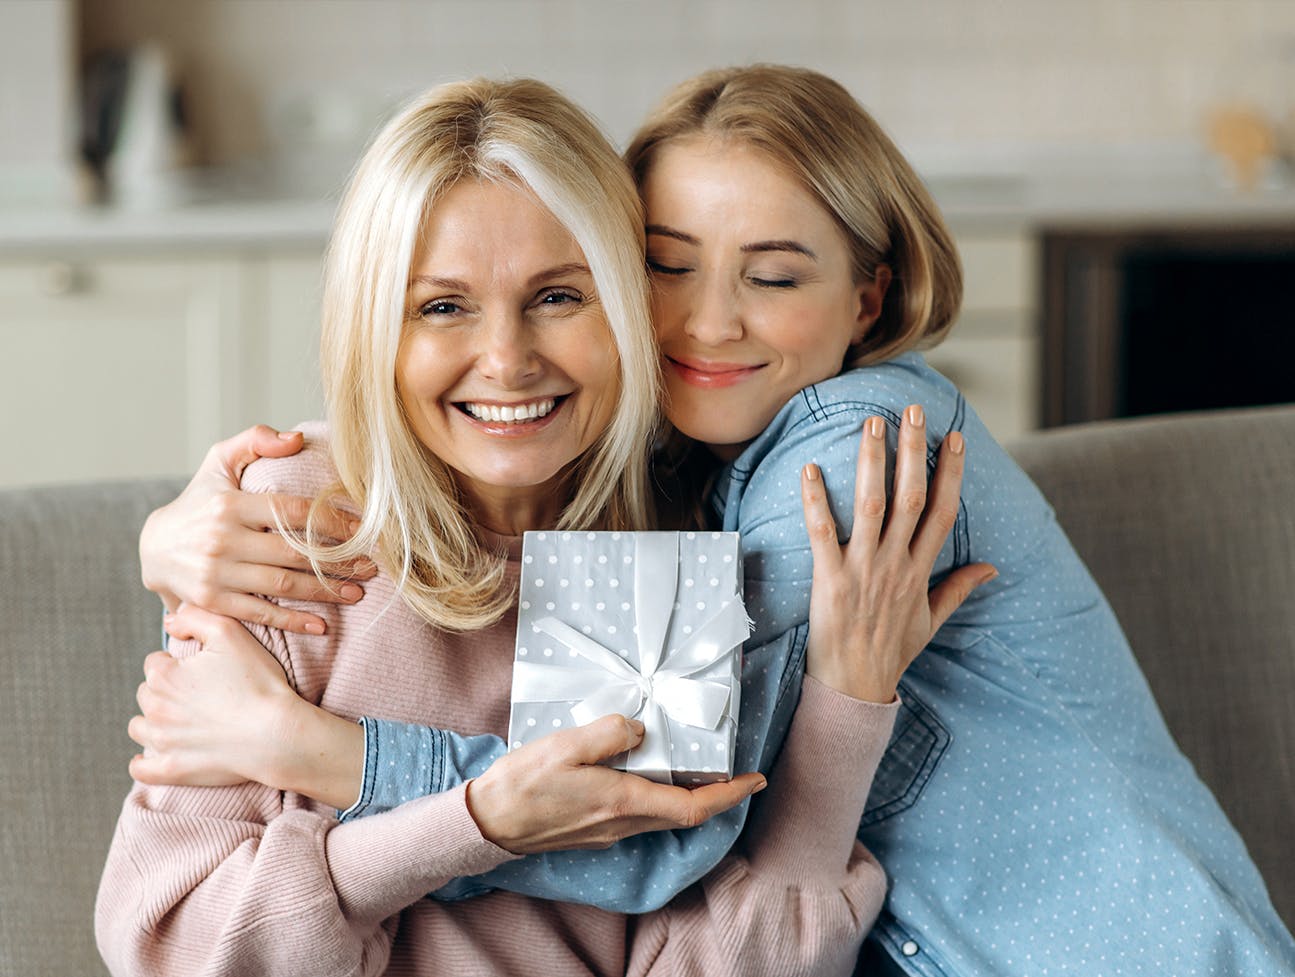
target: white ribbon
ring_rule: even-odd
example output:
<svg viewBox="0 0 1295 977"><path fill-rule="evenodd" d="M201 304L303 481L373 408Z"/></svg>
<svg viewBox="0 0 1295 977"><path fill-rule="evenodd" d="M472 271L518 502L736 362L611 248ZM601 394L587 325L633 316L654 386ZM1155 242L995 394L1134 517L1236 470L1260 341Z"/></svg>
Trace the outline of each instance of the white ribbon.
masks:
<svg viewBox="0 0 1295 977"><path fill-rule="evenodd" d="M646 729L642 744L628 754L626 770L660 782L671 783L671 744L668 720L713 731L724 718L733 690L728 684L693 677L714 665L749 635L750 625L741 601L734 594L716 613L676 647L662 654L675 602L678 573L678 533L635 533L635 621L640 668L636 670L619 655L551 615L534 622L532 627L557 639L585 661L568 665L516 661L514 668L513 702L554 702L578 700L570 712L580 725L613 711L641 719Z"/></svg>

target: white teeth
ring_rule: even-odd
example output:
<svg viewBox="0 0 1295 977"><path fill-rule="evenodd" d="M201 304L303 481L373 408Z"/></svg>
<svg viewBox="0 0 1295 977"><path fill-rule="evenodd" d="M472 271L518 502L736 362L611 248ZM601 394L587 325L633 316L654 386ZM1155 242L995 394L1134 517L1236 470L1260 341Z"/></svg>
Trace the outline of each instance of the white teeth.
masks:
<svg viewBox="0 0 1295 977"><path fill-rule="evenodd" d="M555 399L549 398L527 404L505 405L495 405L467 402L463 405L470 414L480 420L505 423L521 423L545 416L552 411L555 405Z"/></svg>

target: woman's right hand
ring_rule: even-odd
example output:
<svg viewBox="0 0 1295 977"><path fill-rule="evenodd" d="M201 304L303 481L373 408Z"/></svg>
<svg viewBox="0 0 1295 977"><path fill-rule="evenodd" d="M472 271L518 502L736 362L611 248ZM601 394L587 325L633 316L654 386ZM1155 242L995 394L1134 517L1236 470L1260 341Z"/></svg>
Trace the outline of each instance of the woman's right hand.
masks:
<svg viewBox="0 0 1295 977"><path fill-rule="evenodd" d="M311 500L295 496L245 493L238 489L243 470L259 457L283 457L297 453L304 443L300 432L281 433L261 424L212 447L203 464L179 497L150 514L139 539L143 584L160 596L171 612L186 602L222 615L296 633L323 634L325 622L316 615L284 608L260 596L354 604L364 592L352 579L326 587L314 574L307 559L292 548L274 529L276 509L288 527L303 530ZM319 531L338 540L352 536L352 517L335 509L324 509ZM377 569L368 560L336 568L337 575L362 580L371 578Z"/></svg>
<svg viewBox="0 0 1295 977"><path fill-rule="evenodd" d="M611 714L586 725L549 734L497 759L485 773L469 782L467 797L469 810L485 838L512 853L524 854L567 849L604 849L626 837L644 832L695 827L766 787L765 777L758 773L741 774L730 781L692 788L661 784L599 764L640 744L644 731L642 722Z"/></svg>

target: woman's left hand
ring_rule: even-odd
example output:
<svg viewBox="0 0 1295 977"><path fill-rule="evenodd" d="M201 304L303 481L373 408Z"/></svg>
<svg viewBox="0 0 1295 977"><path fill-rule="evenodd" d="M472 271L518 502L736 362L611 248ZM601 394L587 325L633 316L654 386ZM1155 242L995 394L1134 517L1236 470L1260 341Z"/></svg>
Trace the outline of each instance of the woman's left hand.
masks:
<svg viewBox="0 0 1295 977"><path fill-rule="evenodd" d="M128 735L145 749L130 762L131 775L142 783L199 786L222 786L252 780L283 788L278 782L284 765L281 755L293 739L299 738L297 730L305 703L289 683L281 665L239 622L186 605L176 614L165 617L165 628L173 638L201 640L204 650L180 659L162 650L148 655L144 664L145 680L138 688L136 699L142 714L130 720Z"/></svg>
<svg viewBox="0 0 1295 977"><path fill-rule="evenodd" d="M928 592L929 575L957 516L965 454L963 436L956 431L945 438L928 495L924 414L919 405L907 408L900 430L892 503L888 514L885 489L885 422L875 415L865 422L859 451L852 537L840 545L819 468L811 463L802 471L802 498L813 557L813 580L805 671L819 681L856 699L889 704L905 670L944 622L976 588L998 575L992 565L980 563L959 567Z"/></svg>

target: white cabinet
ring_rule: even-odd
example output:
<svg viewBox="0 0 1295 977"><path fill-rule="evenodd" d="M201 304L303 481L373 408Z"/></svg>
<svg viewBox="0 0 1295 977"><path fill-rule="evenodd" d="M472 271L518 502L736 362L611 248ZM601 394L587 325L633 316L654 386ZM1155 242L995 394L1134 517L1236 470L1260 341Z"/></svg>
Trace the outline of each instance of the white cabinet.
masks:
<svg viewBox="0 0 1295 977"><path fill-rule="evenodd" d="M211 443L259 420L287 424L319 413L306 375L318 316L318 253L267 255L235 252L173 257L145 255L114 258L55 256L0 259L0 486L188 473ZM281 372L285 379L273 385L267 379Z"/></svg>
<svg viewBox="0 0 1295 977"><path fill-rule="evenodd" d="M947 340L926 354L929 362L956 383L989 429L1002 442L1039 427L1039 342L1037 329L1038 247L1035 238L1026 231L955 229L964 272L964 300L961 314Z"/></svg>

